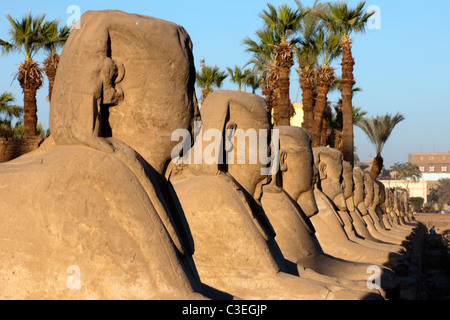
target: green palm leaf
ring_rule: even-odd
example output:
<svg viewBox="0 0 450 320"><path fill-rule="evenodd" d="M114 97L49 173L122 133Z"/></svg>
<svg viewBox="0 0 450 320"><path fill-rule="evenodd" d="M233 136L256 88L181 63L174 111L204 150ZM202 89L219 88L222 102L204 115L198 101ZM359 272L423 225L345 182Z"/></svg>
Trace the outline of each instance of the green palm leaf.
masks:
<svg viewBox="0 0 450 320"><path fill-rule="evenodd" d="M380 156L384 146L391 134L396 125L405 120L404 115L398 113L393 116L389 114L382 116L373 117L360 119L356 125L365 133L375 148L378 156Z"/></svg>
<svg viewBox="0 0 450 320"><path fill-rule="evenodd" d="M13 93L5 92L0 95L0 115L5 113L5 119L9 121L13 118L20 118L23 114L23 108L19 106L11 104L15 101Z"/></svg>

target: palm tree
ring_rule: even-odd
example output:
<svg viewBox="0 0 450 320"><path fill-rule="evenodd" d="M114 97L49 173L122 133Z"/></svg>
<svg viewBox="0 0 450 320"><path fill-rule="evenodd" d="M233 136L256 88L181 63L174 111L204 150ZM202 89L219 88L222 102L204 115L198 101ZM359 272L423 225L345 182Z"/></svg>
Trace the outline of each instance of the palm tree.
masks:
<svg viewBox="0 0 450 320"><path fill-rule="evenodd" d="M15 118L21 119L23 112L23 108L19 106L12 104L14 102L14 98L13 93L5 92L0 95L0 115L4 114L4 117L0 117L0 136L5 137L12 137L14 134L14 129L12 126L12 119Z"/></svg>
<svg viewBox="0 0 450 320"><path fill-rule="evenodd" d="M328 130L327 136L328 144L342 152L343 152L343 143L342 138L343 134L342 130L343 126L342 109L342 99L340 99L334 107L334 112L335 113L331 112L327 120L328 124L327 126ZM367 112L362 110L362 108L353 106L352 109L352 113L353 125L357 125L360 119L367 115ZM342 94L342 86L340 77L335 77L333 84L330 88L330 92L338 91ZM353 87L352 92L352 97L358 92L362 92L362 88L358 87Z"/></svg>
<svg viewBox="0 0 450 320"><path fill-rule="evenodd" d="M259 87L260 89L261 77L259 73L254 71L255 70L248 70L247 68L246 77L245 75L244 85L245 87L249 86L252 90L252 94L253 92L254 94Z"/></svg>
<svg viewBox="0 0 450 320"><path fill-rule="evenodd" d="M332 112L327 99L328 93L334 82L335 78L334 69L329 65L333 60L340 56L341 53L339 49L339 36L330 32L326 32L323 28L314 35L316 45L319 51L318 61L318 65L315 78L317 87L317 95L313 115L314 119L311 133L313 146L326 146L327 115Z"/></svg>
<svg viewBox="0 0 450 320"><path fill-rule="evenodd" d="M355 83L353 75L354 60L352 56L350 34L355 33L364 32L366 23L373 13L364 13L363 9L365 5L365 1L358 3L355 9L350 9L346 2L339 2L332 4L328 4L329 10L320 16L326 23L328 28L341 35L341 39L340 43L342 50L342 101L343 123L343 149L344 159L354 165L354 141L352 115L352 90Z"/></svg>
<svg viewBox="0 0 450 320"><path fill-rule="evenodd" d="M21 52L26 59L19 65L19 69L15 77L17 78L22 88L24 95L24 115L25 137L36 136L37 114L36 92L42 85L42 72L37 62L33 60L34 55L43 47L46 37L43 31L44 20L46 16L45 14L35 17L33 17L31 13L15 21L10 15L6 16L11 25L9 29L9 34L11 38L9 42L2 40L0 42L4 53L15 51Z"/></svg>
<svg viewBox="0 0 450 320"><path fill-rule="evenodd" d="M234 69L227 67L227 70L229 74L231 82L232 82L238 85L238 91L242 91L242 86L246 85L247 78L249 77L249 71L248 69L242 70L239 66L235 65Z"/></svg>
<svg viewBox="0 0 450 320"><path fill-rule="evenodd" d="M241 42L246 46L246 51L252 54L252 58L248 61L247 65L253 64L253 72L255 75L259 75L260 80L259 85L265 98L266 104L268 105L270 112L276 109L277 99L275 95L275 86L276 78L269 71L274 62L273 51L273 47L277 42L276 36L272 30L264 29L255 31L257 41L253 40L248 37Z"/></svg>
<svg viewBox="0 0 450 320"><path fill-rule="evenodd" d="M305 12L305 16L300 25L301 38L300 39L299 44L296 48L296 55L299 65L299 69L297 69L300 81L300 87L302 90L303 120L302 127L311 133L314 131L314 109L317 96L316 72L318 60L320 54L320 50L317 45L315 36L323 26L319 17L319 13L326 9L325 5L320 3L316 0L311 8L305 8L301 2L297 0L296 1L300 11Z"/></svg>
<svg viewBox="0 0 450 320"><path fill-rule="evenodd" d="M405 119L403 115L399 113L395 115L387 114L383 116L380 116L368 118L363 118L356 124L367 136L371 142L375 146L377 156L374 158L372 166L370 173L372 179L376 180L382 170L383 166L383 158L381 157L381 153L384 146L391 134L395 126L399 123Z"/></svg>
<svg viewBox="0 0 450 320"><path fill-rule="evenodd" d="M342 138L342 114L340 100L334 108L334 112L331 113L327 120L328 125L327 126L328 130L327 135L327 140L329 145L338 150L342 152L343 147ZM367 112L360 107L354 107L352 112L353 120L354 125L357 125L363 117L367 115Z"/></svg>
<svg viewBox="0 0 450 320"><path fill-rule="evenodd" d="M269 3L267 3L268 10L264 10L259 15L263 20L267 29L273 32L277 41L273 48L273 57L274 63L269 71L275 79L275 95L278 101L277 106L277 110L274 110L274 125L290 125L290 119L295 112L290 101L289 91L290 87L290 69L294 64L294 45L299 41L294 36L300 28L300 24L306 13L307 12L301 12L298 7L295 11L286 4L279 5L277 9Z"/></svg>
<svg viewBox="0 0 450 320"><path fill-rule="evenodd" d="M19 118L22 116L23 112L23 108L19 106L11 104L12 103L13 103L15 99L13 94L8 92L5 92L0 95L0 114L6 114L5 119L8 120L12 120L12 118Z"/></svg>
<svg viewBox="0 0 450 320"><path fill-rule="evenodd" d="M44 61L44 66L43 70L48 79L49 83L49 89L48 100L51 101L52 92L57 69L59 62L60 58L57 52L58 49L63 47L68 38L70 33L70 29L66 26L60 27L58 25L58 20L53 20L55 21L45 22L43 26L43 33L47 35L44 44L44 49L47 53L47 57Z"/></svg>
<svg viewBox="0 0 450 320"><path fill-rule="evenodd" d="M200 72L197 72L196 76L197 84L202 89L201 94L201 101L204 102L208 95L212 92L214 88L221 88L223 82L227 77L224 71L220 71L220 68L217 66L212 67L208 66L203 66Z"/></svg>

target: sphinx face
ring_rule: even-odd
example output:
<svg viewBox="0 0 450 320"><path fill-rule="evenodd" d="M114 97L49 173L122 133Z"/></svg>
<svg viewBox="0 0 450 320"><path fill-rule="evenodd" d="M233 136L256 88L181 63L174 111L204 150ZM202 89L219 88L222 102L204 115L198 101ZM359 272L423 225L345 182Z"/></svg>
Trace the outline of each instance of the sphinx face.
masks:
<svg viewBox="0 0 450 320"><path fill-rule="evenodd" d="M227 159L227 172L231 175L252 195L254 196L256 185L269 182L270 176L262 174L261 169L268 166L261 161L260 150L267 150L270 144L271 132L271 125L267 116L266 105L261 103L263 100L248 99L240 102L232 99L229 103L229 107L228 120L225 124L225 129L234 131L234 136L232 140L232 144L234 149L233 156L233 160ZM257 139L242 138L246 132ZM268 135L261 135L260 132L266 132ZM241 94L244 99L247 94Z"/></svg>
<svg viewBox="0 0 450 320"><path fill-rule="evenodd" d="M390 206L390 202L389 195L390 197L389 189L386 189L385 187L384 193L385 191L384 199L385 209L387 213L389 213L391 209Z"/></svg>
<svg viewBox="0 0 450 320"><path fill-rule="evenodd" d="M374 197L374 185L373 181L368 174L365 174L364 180L365 190L365 200L364 198L365 206L368 208L372 206L373 205Z"/></svg>
<svg viewBox="0 0 450 320"><path fill-rule="evenodd" d="M282 173L282 178L283 188L298 204L304 212L307 217L311 217L317 214L318 210L314 195L314 184L315 180L314 175L314 168L313 155L309 140L305 138L301 140L294 140L293 138L281 135L280 138L280 147L285 153L285 169Z"/></svg>
<svg viewBox="0 0 450 320"><path fill-rule="evenodd" d="M379 185L375 182L373 183L374 193L372 205L375 206L379 205L380 203L380 197L379 192L380 194L380 189Z"/></svg>
<svg viewBox="0 0 450 320"><path fill-rule="evenodd" d="M342 158L338 158L322 154L320 158L319 168L319 176L323 173L323 178L321 178L321 186L322 190L335 204L339 209L344 211L347 210L347 207L344 195L344 191L345 185L342 174L343 172Z"/></svg>
<svg viewBox="0 0 450 320"><path fill-rule="evenodd" d="M354 201L353 196L354 190L353 173L353 169L350 163L349 163L345 161L343 163L343 169L344 191L344 196L346 200L347 206L349 211L354 211Z"/></svg>
<svg viewBox="0 0 450 320"><path fill-rule="evenodd" d="M365 192L364 187L364 182L363 178L361 174L355 170L353 176L354 180L354 192L353 196L355 205L357 206L361 203L364 203Z"/></svg>
<svg viewBox="0 0 450 320"><path fill-rule="evenodd" d="M359 211L363 216L368 214L367 208L365 204L366 191L365 186L365 180L366 178L364 173L361 169L357 168L356 167L353 171L354 183L355 188L354 189L354 202Z"/></svg>

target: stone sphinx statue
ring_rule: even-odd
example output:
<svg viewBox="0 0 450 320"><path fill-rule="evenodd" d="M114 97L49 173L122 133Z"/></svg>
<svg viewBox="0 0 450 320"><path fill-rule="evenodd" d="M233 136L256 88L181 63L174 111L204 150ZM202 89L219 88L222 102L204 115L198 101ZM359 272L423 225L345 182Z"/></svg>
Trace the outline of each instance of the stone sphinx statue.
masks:
<svg viewBox="0 0 450 320"><path fill-rule="evenodd" d="M380 222L381 226L391 234L398 235L399 239L404 239L409 236L411 232L407 230L400 230L394 227L391 223L388 216L386 208L386 189L383 183L379 181L375 180L374 183L378 186L373 189L378 191L378 197L376 197L374 202L378 204L375 206L375 211L380 218Z"/></svg>
<svg viewBox="0 0 450 320"><path fill-rule="evenodd" d="M304 128L289 126L280 126L273 128L279 132L279 157L280 169L273 178L271 184L264 186L261 201L264 210L274 228L276 234L275 238L285 258L297 264L300 273L310 277L314 277L311 270L328 277L334 277L348 286L357 289L359 285L342 280L356 280L363 281L363 285L367 288L367 271L371 264L348 261L330 256L324 253L315 235L315 231L309 219L315 215L318 211L314 196L314 166L310 135ZM381 283L383 288L389 291L397 285L391 270L384 269Z"/></svg>
<svg viewBox="0 0 450 320"><path fill-rule="evenodd" d="M0 299L203 299L201 283L192 258L194 249L192 236L182 215L176 207L169 188L161 175L171 158L172 141L169 134L176 128L190 128L196 105L194 86L195 72L190 38L183 28L175 24L157 19L118 11L88 11L81 17L81 29L73 29L62 53L54 88L50 113L51 138L36 152L0 166L0 228L1 232Z"/></svg>
<svg viewBox="0 0 450 320"><path fill-rule="evenodd" d="M413 218L411 209L408 203L408 197L409 199L408 191L404 190L402 190L397 192L398 194L398 198L399 210L401 213L402 219L407 226L413 227L417 226L417 225Z"/></svg>
<svg viewBox="0 0 450 320"><path fill-rule="evenodd" d="M368 173L365 173L365 177L364 182L366 192L365 193L365 205L367 209L368 213L364 218L367 224L370 233L376 238L384 242L399 245L401 245L405 237L400 237L394 234L388 234L388 232L382 224L382 217L376 213L376 209L380 202L379 193L380 192L379 185L372 179Z"/></svg>
<svg viewBox="0 0 450 320"><path fill-rule="evenodd" d="M380 240L373 238L367 228L367 226L358 208L360 208L367 215L367 210L364 204L364 186L362 172L359 168L353 168L349 162L343 160L343 171L344 191L344 195L346 199L348 210L348 214L340 211L339 213L346 223L345 229L349 238L353 241L369 247L381 250L386 250L390 252L403 252L403 248L385 243Z"/></svg>
<svg viewBox="0 0 450 320"><path fill-rule="evenodd" d="M363 216L368 214L368 212L364 202L365 195L364 178L365 176L363 170L357 167L353 168L353 202L356 209L350 212L355 230L358 235L366 240L370 240L372 244L373 243L382 243L382 241L375 238L371 235L367 228L367 224L364 220Z"/></svg>
<svg viewBox="0 0 450 320"><path fill-rule="evenodd" d="M396 191L390 188L386 188L385 195L385 210L387 214L387 218L392 226L397 230L399 230L405 232L411 232L411 228L410 227L403 224L402 223L397 211L396 207L397 205L396 195Z"/></svg>
<svg viewBox="0 0 450 320"><path fill-rule="evenodd" d="M184 170L173 170L166 175L174 187L192 232L196 247L194 258L202 282L217 289L243 299L362 299L374 294L366 291L350 290L345 286L327 279L323 281L306 277L289 268L289 264L283 255L276 241L276 231L258 201L264 192L263 186L270 182L270 175L263 175L260 169L266 166L260 162L254 163L247 162L254 150L267 150L267 136L258 140L256 146L245 143L245 155L234 152L239 150L239 129L243 133L259 132L271 129L267 107L263 98L253 94L231 91L217 91L210 94L201 107L202 129L196 137L194 145L194 154L201 151L206 159L200 164L190 163L184 166ZM308 238L312 230L306 219L299 219L302 236ZM219 135L212 139L207 135L213 131ZM239 156L247 161L239 162ZM310 162L305 168L311 169ZM315 214L313 209L307 214ZM311 243L304 243L307 248ZM231 146L225 142L232 141Z"/></svg>
<svg viewBox="0 0 450 320"><path fill-rule="evenodd" d="M365 198L365 184L364 186L365 175L363 171L359 168L353 168L354 193L355 211L350 214L354 218L354 222L358 221L358 223L354 223L356 233L365 240L364 243L365 245L384 250L388 250L392 252L404 253L404 248L398 245L394 244L390 244L383 241L372 236L368 229L368 225L363 217L369 214L364 202Z"/></svg>
<svg viewBox="0 0 450 320"><path fill-rule="evenodd" d="M389 215L389 220L392 224L394 216L392 214L393 200L392 196L392 192L391 188L385 188L385 209L386 213Z"/></svg>
<svg viewBox="0 0 450 320"><path fill-rule="evenodd" d="M396 265L401 257L399 254L390 251L372 247L358 243L351 240L345 229L345 223L349 223L349 221L344 221L340 214L348 210L342 184L343 180L343 157L341 152L333 148L321 147L317 147L313 149L315 163L318 169L318 177L316 185L315 194L316 201L319 209L319 213L310 219L316 231L317 238L325 253L345 260L363 262L375 264L381 266L383 265L390 266Z"/></svg>
<svg viewBox="0 0 450 320"><path fill-rule="evenodd" d="M386 199L387 190L385 186L382 182L375 180L375 183L377 183L379 187L379 203L376 209L377 215L382 218L381 219L382 223L387 230L395 230L395 229L392 224L389 216L387 212Z"/></svg>

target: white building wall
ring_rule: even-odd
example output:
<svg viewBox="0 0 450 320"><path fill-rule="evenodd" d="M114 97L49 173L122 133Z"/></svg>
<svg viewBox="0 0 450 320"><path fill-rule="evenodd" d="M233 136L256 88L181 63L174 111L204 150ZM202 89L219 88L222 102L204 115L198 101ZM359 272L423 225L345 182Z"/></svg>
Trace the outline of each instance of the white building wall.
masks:
<svg viewBox="0 0 450 320"><path fill-rule="evenodd" d="M393 188L397 187L402 188L409 190L410 194L409 196L412 197L421 197L427 201L427 181L410 182L406 183L405 181L395 180L380 180L385 186L387 188Z"/></svg>

